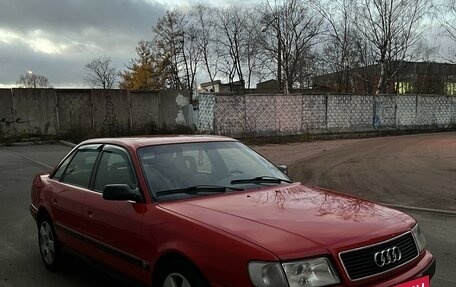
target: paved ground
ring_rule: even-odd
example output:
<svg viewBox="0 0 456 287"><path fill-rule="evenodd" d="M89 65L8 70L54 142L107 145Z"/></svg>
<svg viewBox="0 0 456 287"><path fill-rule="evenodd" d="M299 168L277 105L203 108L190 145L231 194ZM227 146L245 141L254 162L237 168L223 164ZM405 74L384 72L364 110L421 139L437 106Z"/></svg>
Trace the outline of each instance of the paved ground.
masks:
<svg viewBox="0 0 456 287"><path fill-rule="evenodd" d="M305 143L298 143L286 145L270 145L254 147L259 152L277 163L288 164L290 176L295 180L344 192L380 202L431 208L447 209L456 211L456 133L440 133L438 134L426 134L351 140L342 140Z"/></svg>
<svg viewBox="0 0 456 287"><path fill-rule="evenodd" d="M269 145L253 147L259 152L277 164L288 164L290 176L295 180L355 195L378 202L456 211L456 133L442 133L365 139L327 141L307 143L296 143L285 145ZM437 258L437 272L432 287L443 287L456 286L456 220L456 216L409 210L404 210L415 217L421 224L427 236L429 248Z"/></svg>
<svg viewBox="0 0 456 287"><path fill-rule="evenodd" d="M456 192L456 133L446 133L360 140L333 141L256 147L255 148L278 163L285 163L289 165L292 178L313 184L317 184L374 199L378 201L456 210L455 196ZM46 271L41 262L37 245L36 228L28 210L30 184L35 174L47 170L68 152L70 148L59 145L43 145L41 146L0 147L0 287L45 286L55 287L60 286L128 286L94 268L77 260L73 260L63 273L54 274ZM429 247L438 259L438 270L432 287L441 287L456 286L456 276L454 272L456 257L456 216L451 216L425 212L408 211L420 221L427 235ZM428 196L426 201L422 196Z"/></svg>

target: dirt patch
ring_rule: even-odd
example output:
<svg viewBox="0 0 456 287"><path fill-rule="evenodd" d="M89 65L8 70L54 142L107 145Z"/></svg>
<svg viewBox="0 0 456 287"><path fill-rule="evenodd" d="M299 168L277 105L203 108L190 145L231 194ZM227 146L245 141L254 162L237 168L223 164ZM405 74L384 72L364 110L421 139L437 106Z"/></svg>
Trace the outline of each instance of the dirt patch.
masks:
<svg viewBox="0 0 456 287"><path fill-rule="evenodd" d="M326 141L271 145L253 146L254 149L275 163L288 165L290 176L295 180L351 194L379 202L406 205L429 208L456 210L456 133L452 132L363 139Z"/></svg>

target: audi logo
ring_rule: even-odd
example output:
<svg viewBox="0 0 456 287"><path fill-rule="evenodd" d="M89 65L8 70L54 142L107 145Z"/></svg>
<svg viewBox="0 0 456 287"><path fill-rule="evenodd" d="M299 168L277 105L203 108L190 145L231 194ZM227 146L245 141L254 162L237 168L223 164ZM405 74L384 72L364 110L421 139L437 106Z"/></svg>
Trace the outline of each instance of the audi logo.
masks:
<svg viewBox="0 0 456 287"><path fill-rule="evenodd" d="M374 261L377 266L380 267L386 266L399 261L400 260L402 255L400 250L398 247L394 246L394 247L383 250L374 254Z"/></svg>

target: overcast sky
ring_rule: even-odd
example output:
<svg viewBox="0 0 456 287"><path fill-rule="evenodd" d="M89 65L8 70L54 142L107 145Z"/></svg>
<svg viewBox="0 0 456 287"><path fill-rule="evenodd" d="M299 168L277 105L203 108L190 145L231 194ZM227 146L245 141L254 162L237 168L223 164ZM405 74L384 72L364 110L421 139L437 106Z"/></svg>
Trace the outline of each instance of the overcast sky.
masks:
<svg viewBox="0 0 456 287"><path fill-rule="evenodd" d="M255 3L261 0L246 0L242 1L230 0L0 0L0 88L16 86L16 82L20 76L30 70L37 74L46 76L54 87L86 87L84 80L86 73L84 66L92 59L103 56L110 56L117 70L124 70L131 58L135 56L135 47L140 39L150 40L152 36L151 29L159 17L163 16L168 9L189 7L197 3L204 3L218 6L233 3ZM429 42L436 46L440 46L434 37L427 35Z"/></svg>
<svg viewBox="0 0 456 287"><path fill-rule="evenodd" d="M30 70L37 74L45 75L55 87L82 87L87 86L84 82L85 73L84 65L92 59L102 56L110 56L117 68L123 70L125 66L135 54L135 48L138 41L142 39L151 39L151 28L159 17L163 16L167 9L188 7L197 1L173 0L0 0L0 87L13 87L20 76ZM234 0L226 1L217 0L213 1L204 0L199 2L213 3L235 2Z"/></svg>

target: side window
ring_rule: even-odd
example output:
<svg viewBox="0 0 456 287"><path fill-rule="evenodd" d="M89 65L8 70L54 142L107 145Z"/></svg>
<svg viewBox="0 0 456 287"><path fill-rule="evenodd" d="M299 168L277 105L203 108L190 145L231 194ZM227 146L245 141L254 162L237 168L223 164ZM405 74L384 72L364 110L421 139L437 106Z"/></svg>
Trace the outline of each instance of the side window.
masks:
<svg viewBox="0 0 456 287"><path fill-rule="evenodd" d="M137 188L137 183L129 158L127 154L123 151L116 148L109 149L103 151L98 168L96 175L94 187L95 191L103 191L104 187L109 184L128 184L132 188Z"/></svg>
<svg viewBox="0 0 456 287"><path fill-rule="evenodd" d="M88 149L82 148L76 152L75 156L70 161L67 168L64 173L61 181L66 183L75 185L86 188L88 187L96 159L99 153L98 149Z"/></svg>
<svg viewBox="0 0 456 287"><path fill-rule="evenodd" d="M56 180L60 180L61 179L64 172L69 163L73 157L74 153L72 155L68 156L65 160L58 168L55 172L52 178Z"/></svg>

